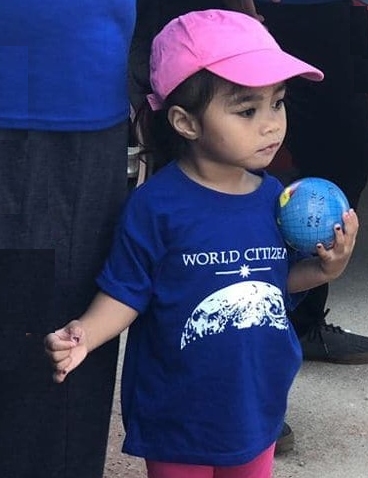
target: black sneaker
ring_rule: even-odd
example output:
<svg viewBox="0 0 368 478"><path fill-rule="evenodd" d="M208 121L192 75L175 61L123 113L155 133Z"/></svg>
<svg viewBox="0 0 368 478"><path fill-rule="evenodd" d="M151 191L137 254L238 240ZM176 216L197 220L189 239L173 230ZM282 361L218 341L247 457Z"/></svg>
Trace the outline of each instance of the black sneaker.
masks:
<svg viewBox="0 0 368 478"><path fill-rule="evenodd" d="M328 362L339 364L364 364L368 363L368 337L351 333L351 332L340 327L323 322L311 328L308 333L301 337L300 341L303 353L304 360ZM325 315L327 315L328 309Z"/></svg>
<svg viewBox="0 0 368 478"><path fill-rule="evenodd" d="M289 425L285 422L284 422L282 431L281 432L276 442L275 451L275 455L278 455L286 453L294 449L294 434L292 430Z"/></svg>

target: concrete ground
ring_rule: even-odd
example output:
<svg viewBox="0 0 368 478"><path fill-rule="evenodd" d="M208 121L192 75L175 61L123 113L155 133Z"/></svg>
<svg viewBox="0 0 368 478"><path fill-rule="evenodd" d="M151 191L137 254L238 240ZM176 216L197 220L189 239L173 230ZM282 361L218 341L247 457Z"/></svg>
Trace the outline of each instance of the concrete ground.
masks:
<svg viewBox="0 0 368 478"><path fill-rule="evenodd" d="M290 396L287 420L294 430L296 442L294 451L276 459L274 478L368 478L368 365L340 365L305 362L294 384ZM327 320L361 334L368 335L368 188L361 200L359 214L361 225L356 248L354 255L344 275L332 284L328 305L332 309ZM120 449L123 436L118 391L119 381L118 379L111 422L110 434L104 478L145 478L144 466L142 460L120 454Z"/></svg>

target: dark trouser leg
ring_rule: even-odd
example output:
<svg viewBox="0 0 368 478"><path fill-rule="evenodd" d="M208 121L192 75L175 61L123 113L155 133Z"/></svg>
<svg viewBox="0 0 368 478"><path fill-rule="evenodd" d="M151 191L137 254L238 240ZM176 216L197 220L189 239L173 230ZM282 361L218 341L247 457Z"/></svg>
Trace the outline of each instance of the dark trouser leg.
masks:
<svg viewBox="0 0 368 478"><path fill-rule="evenodd" d="M149 78L149 60L151 43L155 35L171 20L176 17L187 13L194 10L204 10L214 8L224 8L222 0L177 0L170 2L164 2L157 0L138 0L137 5L137 21L130 52L129 71L129 94L131 103L136 112L140 108L145 99L146 95L151 92L151 88Z"/></svg>
<svg viewBox="0 0 368 478"><path fill-rule="evenodd" d="M139 110L143 103L147 94L151 92L149 76L149 60L152 41L159 29L160 6L158 0L137 0L137 18L136 25L131 45L129 61L129 95L131 104L135 111Z"/></svg>
<svg viewBox="0 0 368 478"><path fill-rule="evenodd" d="M283 48L322 69L325 74L325 80L321 83L314 83L301 79L291 80L289 90L290 94L288 146L301 176L320 176L335 182L341 187L346 194L352 206L356 209L360 195L366 184L368 172L368 106L366 96L355 90L353 57L350 50L350 11L349 2L342 1L317 5L291 5L277 4L260 6L259 10L265 17L267 26ZM307 297L292 314L293 322L299 335L323 319L328 289L328 284L310 291Z"/></svg>
<svg viewBox="0 0 368 478"><path fill-rule="evenodd" d="M15 355L0 372L1 391L0 398L0 475L6 477L27 478L102 478L115 375L118 340L113 340L92 353L80 367L61 385L52 383L50 366L44 352L42 341L44 335L82 313L96 292L94 279L108 253L117 216L126 193L126 169L127 123L109 129L97 132L69 133L0 131L0 162L10 162L15 156L22 167L24 182L19 192L17 184L2 176L0 181L8 186L6 214L0 215L0 249L27 249L29 256L18 263L20 277L28 277L28 284L43 284L30 302L35 310L30 315L22 288L14 282L25 307L18 307L18 318L27 313L27 320L20 319L23 330L33 333L24 339L20 356ZM6 311L13 309L12 303L1 304L1 321L9 320ZM37 267L40 278L48 277L48 281L38 281L32 272ZM2 285L7 286L6 277L0 274ZM42 257L36 249L46 251ZM27 288L27 281L22 281L23 288Z"/></svg>
<svg viewBox="0 0 368 478"><path fill-rule="evenodd" d="M326 311L325 310L329 289L328 283L311 290L295 310L289 312L289 316L292 321L298 336L300 337L306 334L312 327L318 323L324 323Z"/></svg>
<svg viewBox="0 0 368 478"><path fill-rule="evenodd" d="M361 92L368 93L368 8L364 7L355 7L351 9L352 18L351 16L351 52L354 58L355 76L354 74L355 82L355 90Z"/></svg>

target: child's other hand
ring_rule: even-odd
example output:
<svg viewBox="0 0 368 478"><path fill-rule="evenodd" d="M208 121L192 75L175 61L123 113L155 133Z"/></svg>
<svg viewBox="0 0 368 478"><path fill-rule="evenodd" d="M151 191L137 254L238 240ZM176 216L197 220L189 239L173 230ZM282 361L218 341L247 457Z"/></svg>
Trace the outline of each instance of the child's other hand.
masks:
<svg viewBox="0 0 368 478"><path fill-rule="evenodd" d="M84 360L88 353L88 350L86 342L86 335L79 321L75 320L68 323L65 327L47 335L44 340L45 350L51 361L54 369L53 380L58 383L63 382L68 374L73 370Z"/></svg>
<svg viewBox="0 0 368 478"><path fill-rule="evenodd" d="M329 280L337 278L343 271L347 265L352 254L355 245L357 233L359 228L359 223L358 218L354 210L351 209L343 214L344 229L339 225L335 225L335 241L333 247L327 250L320 244L317 245L317 252L321 262L322 271L328 276Z"/></svg>

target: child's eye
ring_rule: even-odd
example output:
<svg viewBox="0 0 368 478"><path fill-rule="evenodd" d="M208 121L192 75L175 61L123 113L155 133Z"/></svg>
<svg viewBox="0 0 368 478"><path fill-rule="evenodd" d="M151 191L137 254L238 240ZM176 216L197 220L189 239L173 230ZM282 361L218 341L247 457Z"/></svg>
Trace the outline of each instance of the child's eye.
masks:
<svg viewBox="0 0 368 478"><path fill-rule="evenodd" d="M256 109L254 108L250 108L239 112L238 114L243 117L247 118L251 118L255 115L256 111Z"/></svg>
<svg viewBox="0 0 368 478"><path fill-rule="evenodd" d="M277 100L274 105L274 109L276 110L279 110L283 108L285 103L284 98Z"/></svg>

